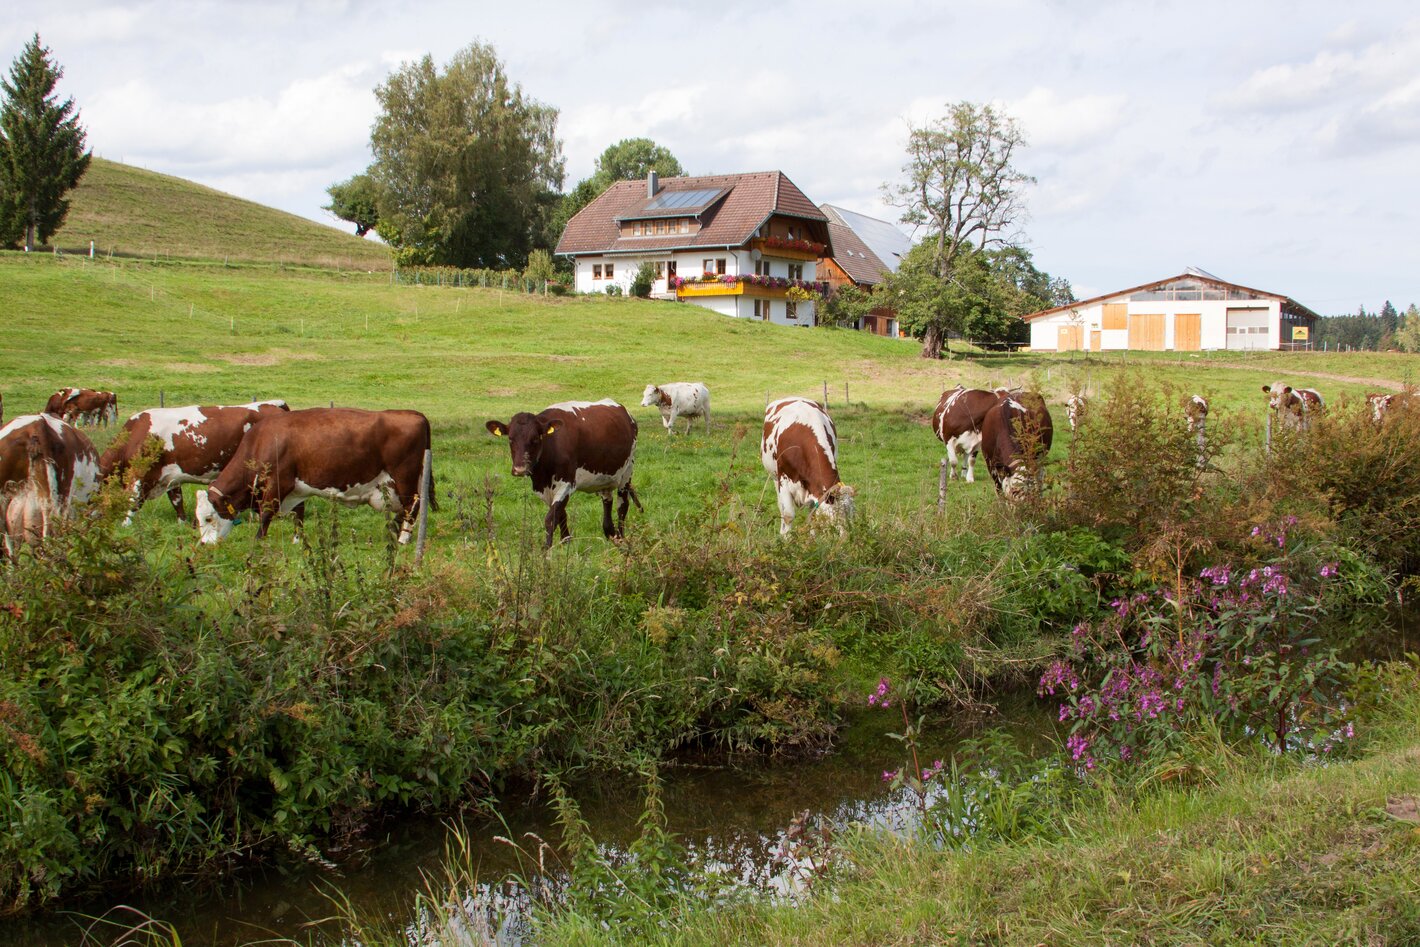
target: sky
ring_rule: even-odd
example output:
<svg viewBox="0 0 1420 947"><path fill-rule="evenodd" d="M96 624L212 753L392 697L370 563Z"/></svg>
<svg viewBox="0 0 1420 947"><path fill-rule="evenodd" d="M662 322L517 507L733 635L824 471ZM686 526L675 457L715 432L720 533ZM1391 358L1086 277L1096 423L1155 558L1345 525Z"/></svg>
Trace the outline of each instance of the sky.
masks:
<svg viewBox="0 0 1420 947"><path fill-rule="evenodd" d="M719 2L712 4L597 2L166 2L70 0L13 6L0 21L0 59L11 62L35 31L65 70L60 93L74 98L96 155L187 178L334 226L325 188L367 167L377 85L400 64L429 54L440 64L474 40L492 44L526 94L559 109L568 188L591 173L596 155L620 138L648 137L672 150L690 174L780 169L813 200L896 221L882 188L901 179L907 134L961 100L993 104L1017 119L1028 141L1018 166L1033 177L1021 237L1041 269L1070 280L1079 299L1170 276L1194 265L1233 282L1285 294L1327 315L1420 301L1420 7L1404 2L1018 0L943 3Z"/></svg>

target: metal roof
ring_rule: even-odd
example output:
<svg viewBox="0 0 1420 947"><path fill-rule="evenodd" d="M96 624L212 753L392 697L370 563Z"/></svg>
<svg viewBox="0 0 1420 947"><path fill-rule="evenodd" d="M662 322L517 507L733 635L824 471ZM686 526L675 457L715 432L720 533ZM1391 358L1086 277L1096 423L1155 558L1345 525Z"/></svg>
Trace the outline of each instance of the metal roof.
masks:
<svg viewBox="0 0 1420 947"><path fill-rule="evenodd" d="M851 230L890 272L896 272L902 259L912 246L912 240L900 231L894 224L831 205L824 204L821 208L828 217Z"/></svg>

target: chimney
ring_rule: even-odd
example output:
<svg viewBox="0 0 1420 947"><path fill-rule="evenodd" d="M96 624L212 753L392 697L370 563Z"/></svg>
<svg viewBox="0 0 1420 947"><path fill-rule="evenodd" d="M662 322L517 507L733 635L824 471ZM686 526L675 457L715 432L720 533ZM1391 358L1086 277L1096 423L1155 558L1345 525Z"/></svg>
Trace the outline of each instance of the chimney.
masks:
<svg viewBox="0 0 1420 947"><path fill-rule="evenodd" d="M656 196L660 188L657 171L653 170L649 170L647 177L647 185L648 199Z"/></svg>

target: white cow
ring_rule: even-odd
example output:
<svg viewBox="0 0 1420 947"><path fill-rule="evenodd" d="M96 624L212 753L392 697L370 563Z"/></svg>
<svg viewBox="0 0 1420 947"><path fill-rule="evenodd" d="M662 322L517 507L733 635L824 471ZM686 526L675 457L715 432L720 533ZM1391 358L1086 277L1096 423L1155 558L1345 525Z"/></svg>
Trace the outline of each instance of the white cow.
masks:
<svg viewBox="0 0 1420 947"><path fill-rule="evenodd" d="M687 418L687 434L692 426L691 418L704 417L706 433L710 428L710 394L708 388L702 383L677 382L658 385L648 383L643 394L642 406L658 406L667 432L674 433L674 424L679 417Z"/></svg>

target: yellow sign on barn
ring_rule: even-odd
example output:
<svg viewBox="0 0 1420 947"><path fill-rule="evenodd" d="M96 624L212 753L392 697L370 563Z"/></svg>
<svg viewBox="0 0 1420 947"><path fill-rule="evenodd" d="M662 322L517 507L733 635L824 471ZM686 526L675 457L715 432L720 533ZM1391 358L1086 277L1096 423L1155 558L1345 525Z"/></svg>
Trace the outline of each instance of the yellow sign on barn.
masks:
<svg viewBox="0 0 1420 947"><path fill-rule="evenodd" d="M1309 340L1309 327L1293 327L1292 332L1292 340L1295 342L1304 342Z"/></svg>

